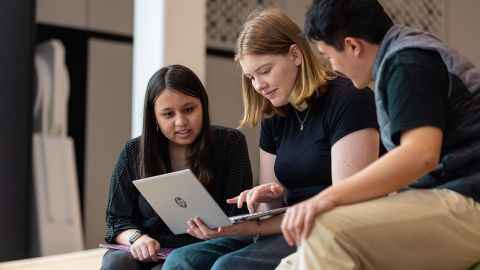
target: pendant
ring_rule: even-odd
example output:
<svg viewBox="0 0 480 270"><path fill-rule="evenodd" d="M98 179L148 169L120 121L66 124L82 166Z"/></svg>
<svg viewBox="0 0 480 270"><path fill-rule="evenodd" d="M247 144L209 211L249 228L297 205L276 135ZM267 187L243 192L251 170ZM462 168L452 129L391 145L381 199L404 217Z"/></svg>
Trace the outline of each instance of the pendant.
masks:
<svg viewBox="0 0 480 270"><path fill-rule="evenodd" d="M301 124L300 129L300 131L303 131L303 124Z"/></svg>

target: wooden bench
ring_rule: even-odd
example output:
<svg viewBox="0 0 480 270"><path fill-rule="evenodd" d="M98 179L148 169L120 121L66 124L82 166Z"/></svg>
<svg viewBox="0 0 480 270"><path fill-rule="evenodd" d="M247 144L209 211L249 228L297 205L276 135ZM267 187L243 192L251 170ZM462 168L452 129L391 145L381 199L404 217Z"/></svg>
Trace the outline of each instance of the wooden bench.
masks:
<svg viewBox="0 0 480 270"><path fill-rule="evenodd" d="M100 269L102 258L106 250L102 248L94 249L71 253L56 255L14 261L8 262L0 263L0 270L63 270L67 269L72 270L96 270ZM480 270L480 264L472 267L470 270Z"/></svg>
<svg viewBox="0 0 480 270"><path fill-rule="evenodd" d="M106 250L102 248L92 249L78 252L56 255L35 258L12 261L8 262L0 263L0 270L66 270L64 269L73 270L96 270L100 269L102 257Z"/></svg>

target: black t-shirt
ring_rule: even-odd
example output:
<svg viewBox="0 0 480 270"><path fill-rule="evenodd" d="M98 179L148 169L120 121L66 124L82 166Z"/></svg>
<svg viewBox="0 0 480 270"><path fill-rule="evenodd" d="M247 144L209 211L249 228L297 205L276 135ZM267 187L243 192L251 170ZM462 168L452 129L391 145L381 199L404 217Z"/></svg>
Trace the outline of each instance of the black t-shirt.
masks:
<svg viewBox="0 0 480 270"><path fill-rule="evenodd" d="M377 88L387 92L383 94L385 107L391 123L392 141L395 145L399 145L400 134L404 131L423 126L431 126L440 128L442 131L445 129L447 116L446 111L447 98L449 86L449 81L447 69L440 56L437 52L417 49L405 49L393 56L386 65L383 82L385 82L385 86Z"/></svg>
<svg viewBox="0 0 480 270"><path fill-rule="evenodd" d="M304 123L304 129L300 131L300 122L298 118L304 120L308 109L296 115L293 107L287 105L286 116L273 116L262 121L260 143L261 149L276 156L274 168L275 174L278 179L287 189L287 201L290 205L313 196L332 184L331 165L331 149L334 144L343 137L355 131L367 128L377 128L377 124L373 92L367 89L357 90L350 81L342 78L338 78L328 83L328 89L326 93L316 98Z"/></svg>
<svg viewBox="0 0 480 270"><path fill-rule="evenodd" d="M385 108L391 124L392 134L392 142L396 145L400 144L399 140L402 132L424 126L431 126L440 128L443 132L443 141L441 157L441 166L436 170L424 176L410 186L417 188L447 188L480 201L480 186L479 182L480 170L478 163L480 159L479 146L478 124L480 119L480 106L464 84L459 78L449 72L439 53L435 51L411 48L402 50L393 55L385 64L383 84L378 87L382 95Z"/></svg>

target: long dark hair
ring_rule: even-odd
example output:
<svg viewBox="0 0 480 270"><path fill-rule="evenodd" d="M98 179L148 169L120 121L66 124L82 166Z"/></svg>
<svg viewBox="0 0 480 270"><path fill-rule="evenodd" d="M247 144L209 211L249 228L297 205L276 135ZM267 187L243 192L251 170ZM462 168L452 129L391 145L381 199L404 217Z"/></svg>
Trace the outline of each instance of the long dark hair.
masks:
<svg viewBox="0 0 480 270"><path fill-rule="evenodd" d="M182 65L172 65L161 68L150 79L147 88L144 105L143 128L140 143L139 166L141 178L143 178L161 174L171 172L171 163L169 151L169 141L158 128L155 116L154 105L156 98L167 88L181 92L184 94L200 99L203 111L203 121L202 128L198 136L191 145L187 146L187 161L188 165L193 172L204 185L210 184L212 176L209 166L210 136L210 123L207 93L202 83L192 70Z"/></svg>

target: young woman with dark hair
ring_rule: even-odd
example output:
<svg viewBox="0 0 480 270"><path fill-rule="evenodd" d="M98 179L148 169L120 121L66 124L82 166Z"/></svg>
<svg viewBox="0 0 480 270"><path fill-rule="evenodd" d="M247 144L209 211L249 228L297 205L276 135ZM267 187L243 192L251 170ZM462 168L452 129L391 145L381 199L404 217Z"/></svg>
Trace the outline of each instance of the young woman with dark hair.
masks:
<svg viewBox="0 0 480 270"><path fill-rule="evenodd" d="M243 190L252 187L252 175L245 138L238 130L210 125L207 94L200 80L189 68L179 65L172 65L163 68L156 72L149 81L145 99L143 129L141 136L128 141L120 155L111 180L106 215L107 230L106 241L112 243L130 245L130 252L118 251L108 251L103 259L102 269L161 269L161 264L155 255L160 247L177 247L200 241L189 235L174 235L132 184L133 180L190 168L228 216L240 214L244 211L226 203L226 199L236 195Z"/></svg>

